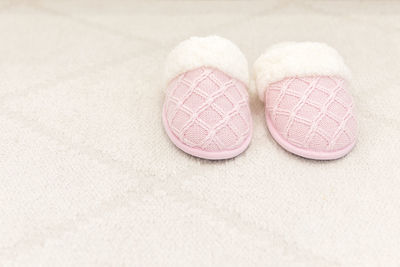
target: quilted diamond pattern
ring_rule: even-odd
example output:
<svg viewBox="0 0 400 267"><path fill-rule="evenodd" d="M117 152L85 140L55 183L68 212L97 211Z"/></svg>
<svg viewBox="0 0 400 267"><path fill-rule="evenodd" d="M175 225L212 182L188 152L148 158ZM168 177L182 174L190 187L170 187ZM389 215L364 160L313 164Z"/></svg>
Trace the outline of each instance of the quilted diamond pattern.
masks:
<svg viewBox="0 0 400 267"><path fill-rule="evenodd" d="M199 149L210 152L216 152L236 149L248 138L251 133L251 120L248 102L248 95L247 90L244 84L216 69L206 67L202 67L185 73L175 78L168 87L165 102L164 111L166 114L169 129L181 142L190 147Z"/></svg>
<svg viewBox="0 0 400 267"><path fill-rule="evenodd" d="M333 152L344 148L355 142L357 130L357 126L355 117L353 100L347 90L347 82L341 78L335 77L319 76L314 77L291 77L272 84L268 87L265 100L266 106L266 116L268 116L279 134L291 144L301 148L308 149L314 151Z"/></svg>

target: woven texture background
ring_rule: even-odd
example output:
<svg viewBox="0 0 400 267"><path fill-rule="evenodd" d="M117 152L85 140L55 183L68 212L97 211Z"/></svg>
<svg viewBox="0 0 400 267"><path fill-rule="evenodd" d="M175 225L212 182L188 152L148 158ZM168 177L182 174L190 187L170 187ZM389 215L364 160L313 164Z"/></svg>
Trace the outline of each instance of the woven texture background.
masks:
<svg viewBox="0 0 400 267"><path fill-rule="evenodd" d="M336 151L342 149L354 143L357 133L357 125L354 110L354 104L351 96L348 90L347 82L340 78L334 77L292 77L272 84L268 87L266 95L266 115L270 117L273 125L283 138L293 145L298 147L316 151Z"/></svg>
<svg viewBox="0 0 400 267"><path fill-rule="evenodd" d="M28 1L1 0L0 8L0 266L194 266L399 266L400 246L400 138L400 2L392 1L138 1L41 0ZM203 35L217 34L236 42L251 64L269 45L283 41L323 41L338 50L353 72L352 93L359 121L359 140L354 150L343 159L326 162L306 160L286 152L271 138L265 123L264 105L259 101L252 83L249 95L254 127L253 138L249 148L240 156L231 160L211 162L190 157L175 147L164 132L160 116L165 96L161 79L166 56L177 43L193 35Z"/></svg>
<svg viewBox="0 0 400 267"><path fill-rule="evenodd" d="M171 82L167 89L167 93L165 101L165 111L170 131L185 145L205 151L224 151L238 148L250 134L251 118L249 106L247 89L244 84L228 76L221 71L205 67L190 71L179 76Z"/></svg>

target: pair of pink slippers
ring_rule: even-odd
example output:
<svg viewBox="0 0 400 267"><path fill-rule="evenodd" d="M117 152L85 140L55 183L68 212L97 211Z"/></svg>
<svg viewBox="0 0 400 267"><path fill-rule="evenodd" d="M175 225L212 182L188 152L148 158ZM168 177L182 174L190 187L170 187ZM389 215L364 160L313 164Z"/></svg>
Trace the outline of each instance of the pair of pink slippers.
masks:
<svg viewBox="0 0 400 267"><path fill-rule="evenodd" d="M321 160L328 160L340 158L350 152L356 143L357 129L353 100L348 90L350 77L350 71L337 51L323 43L309 42L288 42L272 46L255 61L254 68L256 86L259 97L265 104L265 115L268 128L274 139L287 151L306 158ZM163 124L169 137L176 146L188 154L202 158L214 160L232 158L245 151L251 142L253 128L248 96L249 76L247 60L238 47L228 40L217 36L210 36L205 38L193 37L181 43L168 55L165 72L166 94L162 115Z"/></svg>

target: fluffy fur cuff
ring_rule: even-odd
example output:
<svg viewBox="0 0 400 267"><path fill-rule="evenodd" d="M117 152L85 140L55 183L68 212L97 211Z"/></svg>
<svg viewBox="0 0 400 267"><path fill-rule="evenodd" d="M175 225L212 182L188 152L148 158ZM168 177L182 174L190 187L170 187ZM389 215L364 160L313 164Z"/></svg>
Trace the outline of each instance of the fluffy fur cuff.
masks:
<svg viewBox="0 0 400 267"><path fill-rule="evenodd" d="M209 36L204 38L198 37L193 37L180 43L180 44L171 51L167 58L166 63L165 74L164 72L165 83L168 83L177 76L187 71L195 69L204 66L216 68L231 76L243 82L247 87L249 83L248 64L246 59L238 47L229 40L216 36Z"/></svg>
<svg viewBox="0 0 400 267"><path fill-rule="evenodd" d="M254 65L256 84L259 97L263 102L266 88L272 83L279 81L287 77L316 76L338 76L349 80L351 75L349 70L339 53L334 49L323 43L311 42L302 42L300 43L290 42L275 45L266 50L256 61Z"/></svg>

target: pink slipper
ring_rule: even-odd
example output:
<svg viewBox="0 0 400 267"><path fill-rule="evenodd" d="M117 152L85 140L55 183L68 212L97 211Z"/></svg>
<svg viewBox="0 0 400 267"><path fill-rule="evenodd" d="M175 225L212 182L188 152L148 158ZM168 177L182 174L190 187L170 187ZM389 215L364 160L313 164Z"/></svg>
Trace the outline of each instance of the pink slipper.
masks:
<svg viewBox="0 0 400 267"><path fill-rule="evenodd" d="M230 41L217 36L210 36L204 38L194 37L182 42L169 54L166 64L166 94L162 116L164 127L169 137L176 146L185 152L194 156L207 159L225 159L235 157L244 151L249 145L252 134L252 120L250 114L247 89L248 85L248 67L246 59L239 49Z"/></svg>
<svg viewBox="0 0 400 267"><path fill-rule="evenodd" d="M337 51L323 43L303 42L305 43L284 43L273 46L260 56L254 64L257 88L260 99L265 102L265 112L268 129L275 140L288 151L303 157L321 160L337 159L349 153L356 143L357 129L353 100L348 90L350 76L350 72Z"/></svg>

